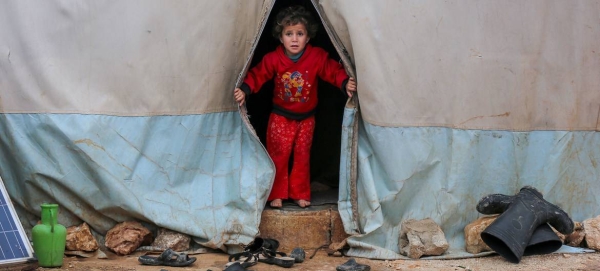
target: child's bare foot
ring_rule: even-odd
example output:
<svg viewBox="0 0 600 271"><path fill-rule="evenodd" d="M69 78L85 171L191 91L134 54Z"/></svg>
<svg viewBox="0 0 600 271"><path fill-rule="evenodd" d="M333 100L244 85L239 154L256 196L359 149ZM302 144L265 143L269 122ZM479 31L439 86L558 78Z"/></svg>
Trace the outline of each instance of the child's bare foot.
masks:
<svg viewBox="0 0 600 271"><path fill-rule="evenodd" d="M304 208L310 206L311 203L309 201L303 200L294 200L295 203L302 208Z"/></svg>
<svg viewBox="0 0 600 271"><path fill-rule="evenodd" d="M271 201L270 206L274 208L281 208L282 206L282 200L280 199L275 199Z"/></svg>

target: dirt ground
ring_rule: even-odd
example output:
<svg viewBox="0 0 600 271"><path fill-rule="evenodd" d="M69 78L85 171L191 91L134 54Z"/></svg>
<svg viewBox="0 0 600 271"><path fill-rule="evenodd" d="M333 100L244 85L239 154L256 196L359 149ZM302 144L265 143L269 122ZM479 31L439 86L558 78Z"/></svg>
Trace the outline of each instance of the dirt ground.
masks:
<svg viewBox="0 0 600 271"><path fill-rule="evenodd" d="M567 254L557 253L545 255L523 257L522 261L518 265L508 262L498 255L493 255L485 257L451 260L398 260L394 261L372 260L360 258L355 258L358 263L370 265L371 270L456 270L500 270L504 271L513 270L550 270L554 271L569 270L600 270L600 251L595 253L573 254ZM137 261L137 256L124 256L108 255L108 259L84 258L70 256L65 258L62 268L37 268L36 271L56 271L60 270L77 271L169 271L179 270L181 271L194 270L204 271L209 270L215 271L223 269L228 260L228 255L224 253L209 253L205 254L189 255L197 258L195 263L187 267L150 266L142 265ZM257 271L278 270L313 270L317 271L334 270L339 265L347 261L350 257L328 256L325 251L318 251L313 259L308 258L314 251L307 251L307 259L302 263L298 263L290 268L283 268L263 263L259 263L248 269Z"/></svg>

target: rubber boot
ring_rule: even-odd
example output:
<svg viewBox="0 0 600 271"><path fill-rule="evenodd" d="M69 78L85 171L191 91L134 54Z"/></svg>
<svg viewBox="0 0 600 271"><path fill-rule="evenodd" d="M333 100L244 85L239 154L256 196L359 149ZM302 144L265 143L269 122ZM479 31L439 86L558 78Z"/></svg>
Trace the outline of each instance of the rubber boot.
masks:
<svg viewBox="0 0 600 271"><path fill-rule="evenodd" d="M523 256L544 254L548 254L556 251L562 247L563 242L547 223L543 223L543 224L536 228L524 252Z"/></svg>
<svg viewBox="0 0 600 271"><path fill-rule="evenodd" d="M500 209L505 208L504 212L491 224L481 233L481 238L487 245L506 259L514 263L520 262L521 258L524 254L525 249L529 243L534 232L539 226L548 223L553 226L556 230L564 234L570 234L574 228L574 223L565 212L558 207L544 200L540 192L530 186L521 187L519 194L515 195L511 203L506 208L505 203L492 202L490 209Z"/></svg>
<svg viewBox="0 0 600 271"><path fill-rule="evenodd" d="M532 235L524 252L523 256L541 254L549 254L559 249L564 244L558 236L547 223L544 223L536 228ZM493 214L502 214L509 206L512 203L515 196L511 196L502 194L491 194L481 199L477 206L477 212L488 215Z"/></svg>

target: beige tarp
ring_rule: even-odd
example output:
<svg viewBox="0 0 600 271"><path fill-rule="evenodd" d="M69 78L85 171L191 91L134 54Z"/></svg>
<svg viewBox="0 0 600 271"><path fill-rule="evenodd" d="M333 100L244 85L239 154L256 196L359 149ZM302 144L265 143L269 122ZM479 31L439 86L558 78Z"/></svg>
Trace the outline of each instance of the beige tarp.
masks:
<svg viewBox="0 0 600 271"><path fill-rule="evenodd" d="M324 13L349 51L356 66L363 117L369 123L386 126L441 126L472 129L546 130L600 130L600 2L588 0L570 1L519 1L398 1L394 0L362 1L332 0L320 2ZM129 1L117 4L113 1L10 1L5 3L0 20L1 92L0 111L5 112L72 112L126 115L169 114L189 114L235 110L235 105L230 93L241 70L269 1L249 0L227 1Z"/></svg>
<svg viewBox="0 0 600 271"><path fill-rule="evenodd" d="M23 112L76 113L123 115L148 115L163 114L172 115L230 111L237 109L231 94L237 77L246 59L267 4L260 0L217 1L212 0L174 1L143 0L135 1L6 1L0 11L0 66L0 112Z"/></svg>
<svg viewBox="0 0 600 271"><path fill-rule="evenodd" d="M441 126L472 129L544 130L600 130L599 116L600 108L600 1L583 0L579 1L544 0L528 1L515 0L509 1L352 1L321 1L328 18L355 61L359 85L362 116L367 122L385 126Z"/></svg>

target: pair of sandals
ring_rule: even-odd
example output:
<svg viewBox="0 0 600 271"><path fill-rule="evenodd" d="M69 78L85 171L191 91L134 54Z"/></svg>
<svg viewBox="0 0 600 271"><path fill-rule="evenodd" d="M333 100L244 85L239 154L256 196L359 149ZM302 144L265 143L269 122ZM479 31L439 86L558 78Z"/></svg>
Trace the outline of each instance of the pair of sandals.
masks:
<svg viewBox="0 0 600 271"><path fill-rule="evenodd" d="M276 251L279 247L279 242L274 239L256 237L254 240L245 247L243 252L230 255L229 262L226 266L226 271L230 271L245 270L249 267L254 265L259 262L275 265L286 268L290 268L296 263L300 263L304 261L305 257L305 251L301 248L295 248L289 258L284 252Z"/></svg>
<svg viewBox="0 0 600 271"><path fill-rule="evenodd" d="M164 251L157 257L147 255L143 255L137 258L139 262L145 265L151 265L156 266L160 265L165 266L182 267L190 265L196 261L196 257L190 257L185 253L178 253L169 248Z"/></svg>

